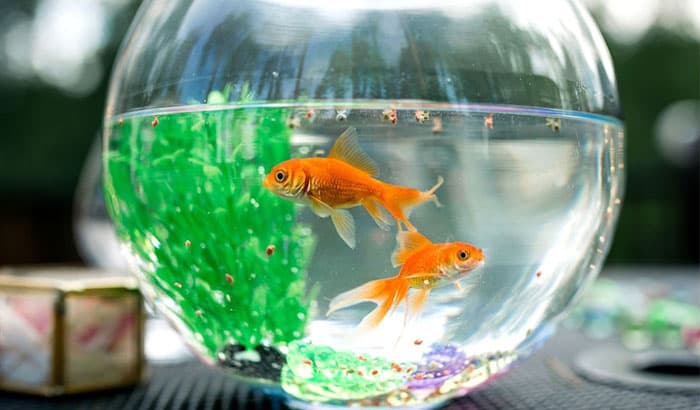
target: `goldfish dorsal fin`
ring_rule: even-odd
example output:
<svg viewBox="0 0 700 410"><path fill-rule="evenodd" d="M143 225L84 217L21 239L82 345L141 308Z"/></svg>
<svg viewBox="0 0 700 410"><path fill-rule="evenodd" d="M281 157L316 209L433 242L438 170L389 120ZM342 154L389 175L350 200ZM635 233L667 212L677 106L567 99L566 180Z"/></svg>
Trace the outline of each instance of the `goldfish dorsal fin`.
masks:
<svg viewBox="0 0 700 410"><path fill-rule="evenodd" d="M359 146L357 138L357 132L354 127L350 127L339 136L329 153L328 157L341 160L375 177L379 175L379 171L377 165Z"/></svg>
<svg viewBox="0 0 700 410"><path fill-rule="evenodd" d="M392 263L394 267L401 265L414 253L424 247L432 244L432 242L418 232L410 231L400 231L397 235L397 247L392 256Z"/></svg>

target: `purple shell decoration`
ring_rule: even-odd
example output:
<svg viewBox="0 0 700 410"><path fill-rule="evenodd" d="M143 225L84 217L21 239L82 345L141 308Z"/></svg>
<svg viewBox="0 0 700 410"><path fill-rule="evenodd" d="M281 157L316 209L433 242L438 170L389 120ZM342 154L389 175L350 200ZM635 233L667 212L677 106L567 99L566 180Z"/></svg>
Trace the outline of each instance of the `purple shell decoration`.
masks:
<svg viewBox="0 0 700 410"><path fill-rule="evenodd" d="M439 386L446 380L463 371L470 363L465 354L454 345L434 345L431 350L424 354L423 358L416 368L407 384L409 388L414 389L434 388Z"/></svg>

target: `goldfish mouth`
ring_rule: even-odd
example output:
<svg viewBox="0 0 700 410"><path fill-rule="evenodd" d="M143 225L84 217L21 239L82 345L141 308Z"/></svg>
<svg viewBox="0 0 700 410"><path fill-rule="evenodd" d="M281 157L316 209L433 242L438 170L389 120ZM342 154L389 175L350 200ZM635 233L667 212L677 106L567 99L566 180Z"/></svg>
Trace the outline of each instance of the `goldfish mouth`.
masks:
<svg viewBox="0 0 700 410"><path fill-rule="evenodd" d="M274 184L269 182L267 178L262 181L262 186L274 194L280 197L293 199L296 198L296 194L280 187Z"/></svg>
<svg viewBox="0 0 700 410"><path fill-rule="evenodd" d="M475 262L471 262L467 264L455 264L454 268L459 272L465 273L466 272L470 272L477 269L481 267L485 264L485 260L481 258L481 260Z"/></svg>

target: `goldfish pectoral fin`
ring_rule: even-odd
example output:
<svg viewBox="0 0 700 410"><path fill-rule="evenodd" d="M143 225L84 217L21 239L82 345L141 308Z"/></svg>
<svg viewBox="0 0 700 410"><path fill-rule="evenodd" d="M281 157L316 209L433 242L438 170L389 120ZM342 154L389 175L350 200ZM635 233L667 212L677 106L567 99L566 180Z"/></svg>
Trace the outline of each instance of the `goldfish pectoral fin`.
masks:
<svg viewBox="0 0 700 410"><path fill-rule="evenodd" d="M392 263L395 267L401 265L413 254L425 246L432 244L431 241L417 231L399 231L396 236L397 246L391 257Z"/></svg>
<svg viewBox="0 0 700 410"><path fill-rule="evenodd" d="M461 284L457 281L452 282L459 292L460 297L463 297L467 295L476 288L480 281L479 275L470 275L463 279Z"/></svg>
<svg viewBox="0 0 700 410"><path fill-rule="evenodd" d="M308 198L308 204L312 211L318 216L323 218L327 217L333 213L334 209L325 203L318 199L314 198Z"/></svg>
<svg viewBox="0 0 700 410"><path fill-rule="evenodd" d="M392 220L381 210L377 201L373 199L369 199L362 202L362 204L371 216L380 229L387 231L389 230L392 224Z"/></svg>
<svg viewBox="0 0 700 410"><path fill-rule="evenodd" d="M357 137L357 132L354 127L350 127L339 136L329 153L328 157L337 159L347 163L375 177L379 175L379 170L377 164L360 148Z"/></svg>
<svg viewBox="0 0 700 410"><path fill-rule="evenodd" d="M308 203L313 212L320 217L325 217L330 216L333 223L339 235L348 246L354 249L356 244L355 237L355 225L354 220L349 211L342 209L334 209L319 199L313 198L309 198Z"/></svg>
<svg viewBox="0 0 700 410"><path fill-rule="evenodd" d="M462 287L461 295L466 295L468 294L475 289L478 283L474 282L475 283L469 283Z"/></svg>
<svg viewBox="0 0 700 410"><path fill-rule="evenodd" d="M333 223L339 235L350 248L354 249L356 245L355 230L355 225L353 217L349 211L342 209L334 209L330 215Z"/></svg>

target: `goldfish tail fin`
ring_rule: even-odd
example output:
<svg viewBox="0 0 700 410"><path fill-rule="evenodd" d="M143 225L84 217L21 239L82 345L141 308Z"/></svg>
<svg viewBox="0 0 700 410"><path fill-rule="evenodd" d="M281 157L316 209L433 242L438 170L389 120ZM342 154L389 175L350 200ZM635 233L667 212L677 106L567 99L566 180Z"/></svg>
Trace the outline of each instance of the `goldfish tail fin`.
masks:
<svg viewBox="0 0 700 410"><path fill-rule="evenodd" d="M408 288L405 284L402 286L403 281L395 277L385 279L373 280L353 289L340 294L331 300L327 316L340 309L367 301L375 303L377 307L364 317L359 326L363 330L369 330L377 327L395 305L399 303L406 295Z"/></svg>
<svg viewBox="0 0 700 410"><path fill-rule="evenodd" d="M338 310L364 302L372 302L376 303L383 298L383 296L389 289L389 281L394 278L389 279L379 279L368 282L360 286L335 296L331 301L329 305L329 309L325 316L328 316Z"/></svg>
<svg viewBox="0 0 700 410"><path fill-rule="evenodd" d="M438 176L438 179L436 184L429 190L421 193L424 200L422 201L432 200L435 204L438 207L442 207L442 205L435 194L436 191L441 187L444 182L444 178L442 176Z"/></svg>
<svg viewBox="0 0 700 410"><path fill-rule="evenodd" d="M367 331L376 328L384 319L388 313L406 299L408 292L408 286L402 279L392 278L390 283L387 284L389 289L384 298L377 306L376 308L363 318L359 325L360 331Z"/></svg>
<svg viewBox="0 0 700 410"><path fill-rule="evenodd" d="M391 259L393 266L396 267L404 264L407 259L416 252L426 246L432 244L432 242L418 232L406 231L398 231L396 238L397 243L396 248L392 254Z"/></svg>
<svg viewBox="0 0 700 410"><path fill-rule="evenodd" d="M392 216L396 219L399 224L399 230L401 227L402 222L409 231L416 231L416 228L412 225L408 219L413 208L431 199L437 206L441 206L435 194L437 190L444 182L443 178L439 177L437 182L430 190L423 192L410 188L386 184L382 194L379 199L382 204Z"/></svg>

